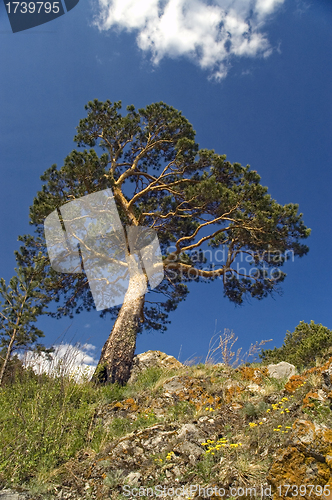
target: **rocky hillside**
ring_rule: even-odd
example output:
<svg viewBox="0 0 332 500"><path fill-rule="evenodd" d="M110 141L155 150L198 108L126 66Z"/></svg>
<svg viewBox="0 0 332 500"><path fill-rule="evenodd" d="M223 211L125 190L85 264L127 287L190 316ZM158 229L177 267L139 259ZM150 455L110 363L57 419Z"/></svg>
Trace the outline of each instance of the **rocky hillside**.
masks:
<svg viewBox="0 0 332 500"><path fill-rule="evenodd" d="M106 429L108 438L98 452L88 447L79 451L76 456L60 466L46 482L28 491L8 489L0 491L0 500L57 499L90 500L94 499L157 498L192 499L224 497L234 499L247 497L273 499L288 497L301 497L308 500L331 498L329 484L332 492L332 358L322 366L297 375L294 367L286 362L265 366L254 364L233 369L222 364L185 366L174 358L158 351L150 351L136 357L126 398L107 402L97 408L89 429L90 434L101 428ZM139 381L148 376L151 383L142 390Z"/></svg>

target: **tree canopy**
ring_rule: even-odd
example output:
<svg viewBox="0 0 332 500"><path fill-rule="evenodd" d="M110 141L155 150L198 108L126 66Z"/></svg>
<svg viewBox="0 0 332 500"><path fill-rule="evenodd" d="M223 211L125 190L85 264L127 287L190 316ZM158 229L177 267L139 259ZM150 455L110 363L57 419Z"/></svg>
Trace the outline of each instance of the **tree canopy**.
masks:
<svg viewBox="0 0 332 500"><path fill-rule="evenodd" d="M223 294L236 304L241 304L247 295L259 299L280 290L279 286L286 276L280 269L288 258L305 255L309 248L300 241L309 236L310 230L305 226L297 204L280 205L267 193L267 187L261 186L259 174L249 167L227 161L226 156L207 149L200 149L196 142L193 127L181 112L162 102L152 104L138 110L132 105L127 107L127 115L121 116L121 102L101 102L96 99L85 106L88 115L79 122L74 140L80 149L74 150L66 157L62 168L52 165L41 177L43 186L36 196L30 209L31 224L35 225L35 237L25 236L20 238L28 249L34 248L46 253L43 223L46 216L64 204L92 193L111 188L123 226L145 226L157 232L163 258L164 280L143 302L137 332L143 328L165 330L169 314L188 294L188 282L211 281L220 278L223 284ZM60 274L50 268L45 284L60 304L54 316L71 315L94 306L86 274ZM223 262L208 261L205 250L209 247L213 251L223 248L226 254ZM101 312L103 316L109 313L116 319L120 310L120 305Z"/></svg>
<svg viewBox="0 0 332 500"><path fill-rule="evenodd" d="M287 331L283 344L280 348L268 349L262 351L259 355L263 363L277 363L281 361L285 361L295 365L299 370L316 366L316 361L321 361L326 360L332 355L332 331L321 324L317 324L312 320L309 324L302 320L296 327L294 332Z"/></svg>
<svg viewBox="0 0 332 500"><path fill-rule="evenodd" d="M163 254L166 279L158 290L168 298L162 310L169 312L187 293L186 287L181 286L179 276L184 283L191 279L224 277L224 295L240 305L246 293L260 299L274 291L285 276L281 271L270 277L265 269L280 267L287 258L287 250L297 257L308 253L308 247L299 241L309 235L310 231L304 224L296 204L279 205L267 192L267 188L260 185L260 176L248 166L228 162L225 155L219 155L212 150L200 149L194 140L195 133L191 125L180 112L163 103L155 103L137 111L133 106L127 106L127 116L120 115L121 104L95 100L86 106L87 117L81 120L74 139L78 146L100 147L102 151L99 157L95 149L74 150L67 157L61 170L55 164L42 175L43 188L37 195L30 210L31 222L36 225L38 234L43 240L43 221L51 211L72 200L103 189L112 188L123 225L140 225L154 228L157 232ZM61 313L68 314L71 310L93 307L85 277L77 275L60 275L57 289L68 298L70 293L75 291L61 309ZM218 268L207 268L204 256L198 252L205 241L214 249L227 244L228 250L226 262ZM240 254L252 257L257 273L240 277L232 265ZM147 327L153 327L165 318L159 308L159 315L146 313Z"/></svg>

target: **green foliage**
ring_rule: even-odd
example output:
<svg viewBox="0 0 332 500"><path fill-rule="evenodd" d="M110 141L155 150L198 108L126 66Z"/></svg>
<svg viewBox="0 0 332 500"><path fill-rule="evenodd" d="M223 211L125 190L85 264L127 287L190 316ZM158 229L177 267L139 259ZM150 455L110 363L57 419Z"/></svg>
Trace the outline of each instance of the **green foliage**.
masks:
<svg viewBox="0 0 332 500"><path fill-rule="evenodd" d="M48 475L75 456L77 452L87 447L97 451L108 441L138 429L146 428L159 421L152 409L138 414L136 420L123 417L114 417L107 429L95 417L95 409L112 402L124 400L133 393L136 394L152 386L159 379L162 370L148 369L146 376L142 372L140 380L131 386L121 386L117 384L110 384L103 386L96 386L86 380L79 383L69 376L58 373L52 377L44 374L37 376L32 369L25 369L19 364L21 369L13 379L11 384L5 384L0 390L0 427L1 431L0 454L0 484L28 484L33 477L38 483L38 477L44 474Z"/></svg>
<svg viewBox="0 0 332 500"><path fill-rule="evenodd" d="M262 415L267 412L266 411L269 406L264 401L260 401L257 405L254 405L254 404L250 402L246 403L243 409L243 413L247 416L252 417L257 417Z"/></svg>
<svg viewBox="0 0 332 500"><path fill-rule="evenodd" d="M195 473L197 470L197 474L201 477L204 482L209 482L211 478L213 468L215 465L214 457L212 455L208 454L209 455L204 454L202 458L199 460L195 466Z"/></svg>
<svg viewBox="0 0 332 500"><path fill-rule="evenodd" d="M98 365L94 373L93 378L93 379L96 384L99 384L105 382L107 379L107 365L106 363L102 363Z"/></svg>
<svg viewBox="0 0 332 500"><path fill-rule="evenodd" d="M104 483L105 485L111 487L109 488L114 488L116 487L123 482L123 479L125 475L124 471L120 469L118 469L113 471L106 473L106 478L105 476Z"/></svg>
<svg viewBox="0 0 332 500"><path fill-rule="evenodd" d="M317 400L313 400L310 407L303 408L303 412L318 423L322 423L328 427L332 427L332 411L329 402L322 402Z"/></svg>
<svg viewBox="0 0 332 500"><path fill-rule="evenodd" d="M165 372L161 369L163 368L155 367L150 367L146 369L140 374L139 373L137 380L135 384L135 388L137 388L137 390L142 390L152 388L154 386L164 373Z"/></svg>
<svg viewBox="0 0 332 500"><path fill-rule="evenodd" d="M195 410L195 406L193 403L186 401L180 401L176 403L169 409L168 413L173 420L180 421L184 419L190 418L194 416Z"/></svg>
<svg viewBox="0 0 332 500"><path fill-rule="evenodd" d="M297 204L280 205L267 193L268 189L260 184L260 176L248 166L228 162L225 155L216 154L214 150L200 149L195 140L195 130L180 111L162 102L154 103L138 110L132 105L127 107L126 117L121 114L121 102L99 101L95 99L85 106L87 114L79 123L74 140L82 150L73 150L65 159L61 169L54 164L41 176L42 188L37 194L30 209L30 221L35 227L35 236L26 235L19 238L25 246L18 263L27 256L40 254L47 263L43 289L49 298L60 304L50 315L59 318L95 308L86 273L58 273L50 267L44 233L44 221L48 215L66 203L106 189L111 189L121 222L125 226L141 226L153 228L157 233L163 258L164 279L144 303L135 327L135 335L144 329L165 331L169 322L168 315L188 296L188 282L211 282L219 277L222 281L224 296L236 304L242 304L247 296L260 299L279 292L286 275L280 268L291 258L304 256L310 250L301 241L309 236L310 230L305 226ZM209 246L215 249L225 247L227 251L222 263L215 258L207 264L204 251ZM117 318L120 306L102 310L101 317L110 314L113 320ZM100 381L107 382L108 370L101 369L98 376ZM118 374L113 372L112 380L118 380ZM244 258L246 269L240 264ZM86 244L80 239L80 246Z"/></svg>
<svg viewBox="0 0 332 500"><path fill-rule="evenodd" d="M125 435L133 430L131 426L132 422L127 418L119 417L113 417L109 427L110 429L111 434L116 437L121 437Z"/></svg>
<svg viewBox="0 0 332 500"><path fill-rule="evenodd" d="M129 418L125 417L113 417L109 425L109 435L113 437L121 437L131 432L151 426L158 422L158 419L153 410L148 411L150 412L144 413L139 413L134 421Z"/></svg>
<svg viewBox="0 0 332 500"><path fill-rule="evenodd" d="M267 188L260 184L260 176L248 166L227 162L225 156L206 149L199 149L192 126L181 112L162 102L154 103L138 110L132 105L127 107L126 117L121 114L121 102L99 101L95 99L85 106L88 115L80 120L74 140L83 151L74 150L66 158L61 169L53 164L42 176L43 185L30 208L30 222L36 226L36 236L21 237L28 251L37 247L46 254L43 227L45 217L64 203L107 188L112 188L121 220L124 225L140 225L153 228L157 231L164 260L165 279L158 287L158 292L144 306L144 322L137 329L166 330L168 315L188 294L188 281L210 281L223 275L224 295L237 304L242 304L246 295L261 299L278 290L286 275L279 269L289 257L306 255L308 247L300 242L309 236L310 231L304 224L296 204L280 205L267 194ZM47 285L57 302L62 302L55 314L59 317L95 307L84 273L60 275L49 267ZM229 250L223 265L207 264L202 250L205 244L217 248L224 244ZM253 258L246 273L238 272L235 264L241 255ZM112 308L102 312L116 318L120 308ZM94 147L100 147L104 152L98 155ZM208 231L202 239L202 230Z"/></svg>
<svg viewBox="0 0 332 500"><path fill-rule="evenodd" d="M98 389L103 398L105 404L107 404L124 399L130 396L132 391L130 387L121 385L117 383L112 384L108 384L100 386L98 384Z"/></svg>
<svg viewBox="0 0 332 500"><path fill-rule="evenodd" d="M321 324L315 324L313 320L309 323L301 321L293 332L287 331L283 345L279 348L264 350L261 352L260 357L264 364L271 363L277 363L281 361L286 361L295 365L299 370L315 366L317 358L324 359L324 353L328 354L329 348L332 348L332 331Z"/></svg>
<svg viewBox="0 0 332 500"><path fill-rule="evenodd" d="M67 378L55 377L38 377L28 370L24 370L23 375L16 379L13 385L4 386L0 391L0 423L1 433L0 456L0 478L8 482L19 483L28 482L31 477L44 471L50 471L74 456L76 452L87 444L94 447L94 440L101 441L96 428L94 436L89 435L89 430L98 397L98 393L91 384L78 384L74 381Z"/></svg>
<svg viewBox="0 0 332 500"><path fill-rule="evenodd" d="M42 286L42 282L45 277L45 268L46 258L40 253L33 255L26 255L15 252L17 261L19 261L19 266L15 268L16 274L10 281L8 286L3 278L0 279L0 365L0 386L2 382L7 368L13 353L19 349L26 348L40 352L50 353L53 349L47 349L36 341L41 337L44 337L43 332L34 325L40 315L46 314L47 303L51 300L50 296L43 291Z"/></svg>

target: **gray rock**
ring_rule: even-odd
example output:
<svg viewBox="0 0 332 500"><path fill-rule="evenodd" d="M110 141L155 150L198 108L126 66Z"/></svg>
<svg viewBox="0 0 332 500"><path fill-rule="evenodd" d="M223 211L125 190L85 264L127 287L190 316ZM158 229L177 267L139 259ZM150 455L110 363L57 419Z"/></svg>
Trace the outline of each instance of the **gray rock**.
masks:
<svg viewBox="0 0 332 500"><path fill-rule="evenodd" d="M164 390L168 392L169 393L173 393L177 392L182 391L186 388L185 387L179 380L178 377L175 376L164 384L163 386Z"/></svg>
<svg viewBox="0 0 332 500"><path fill-rule="evenodd" d="M200 417L198 421L200 422L204 422L209 420L209 417L207 416L204 416Z"/></svg>
<svg viewBox="0 0 332 500"><path fill-rule="evenodd" d="M134 486L138 485L142 477L141 473L137 472L130 472L127 477L126 482L129 485Z"/></svg>
<svg viewBox="0 0 332 500"><path fill-rule="evenodd" d="M332 371L332 362L327 369L321 373L322 383L322 389L326 392L330 392L332 389L332 383L331 379Z"/></svg>
<svg viewBox="0 0 332 500"><path fill-rule="evenodd" d="M0 500L26 500L28 497L24 494L18 493L10 489L0 490Z"/></svg>
<svg viewBox="0 0 332 500"><path fill-rule="evenodd" d="M259 393L263 391L263 388L259 386L259 385L255 383L252 383L248 385L247 388L250 392L257 392Z"/></svg>
<svg viewBox="0 0 332 500"><path fill-rule="evenodd" d="M183 442L179 444L174 447L174 450L188 457L189 459L191 456L196 459L201 455L205 452L204 451L201 447L194 443L189 441L185 442Z"/></svg>
<svg viewBox="0 0 332 500"><path fill-rule="evenodd" d="M149 437L141 439L141 443L145 451L146 450L152 450L155 452L161 452L166 448L170 438L175 434L175 431L165 431L163 432L159 430L157 430L156 435L152 435L154 434L152 432Z"/></svg>
<svg viewBox="0 0 332 500"><path fill-rule="evenodd" d="M295 366L289 363L283 361L277 364L271 364L267 366L268 372L270 377L272 377L276 379L288 379L292 376L296 374L296 370Z"/></svg>
<svg viewBox="0 0 332 500"><path fill-rule="evenodd" d="M174 357L160 351L155 351L151 350L144 353L134 356L132 369L130 378L128 384L134 383L137 379L140 373L146 369L152 367L158 367L172 369L178 369L183 367L184 365L181 363Z"/></svg>
<svg viewBox="0 0 332 500"><path fill-rule="evenodd" d="M184 425L179 429L178 434L177 436L178 440L199 442L204 441L206 437L202 430L197 427L193 424L188 423Z"/></svg>

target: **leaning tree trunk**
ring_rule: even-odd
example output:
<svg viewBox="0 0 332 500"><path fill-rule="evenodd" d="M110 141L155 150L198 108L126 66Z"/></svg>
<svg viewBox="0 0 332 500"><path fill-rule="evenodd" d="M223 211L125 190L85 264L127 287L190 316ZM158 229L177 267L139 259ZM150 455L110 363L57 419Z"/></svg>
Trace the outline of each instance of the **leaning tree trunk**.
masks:
<svg viewBox="0 0 332 500"><path fill-rule="evenodd" d="M11 337L7 350L6 356L3 360L3 364L0 373L0 387L2 384L5 372L11 356L13 347L15 340L17 329L15 329Z"/></svg>
<svg viewBox="0 0 332 500"><path fill-rule="evenodd" d="M25 297L21 305L21 307L18 316L16 320L15 327L11 336L7 349L6 357L3 360L3 364L0 373L0 386L2 386L2 384L4 377L5 371L9 362L13 349L14 344L18 330L18 327L20 323L24 306L26 302L26 297Z"/></svg>
<svg viewBox="0 0 332 500"><path fill-rule="evenodd" d="M109 383L118 383L123 386L128 380L130 376L136 345L136 338L139 327L139 323L143 321L143 309L145 297L144 292L146 290L147 278L144 273L135 273L130 279L128 289L124 297L124 301L109 337L103 347L100 359L92 379L96 383L102 384Z"/></svg>

